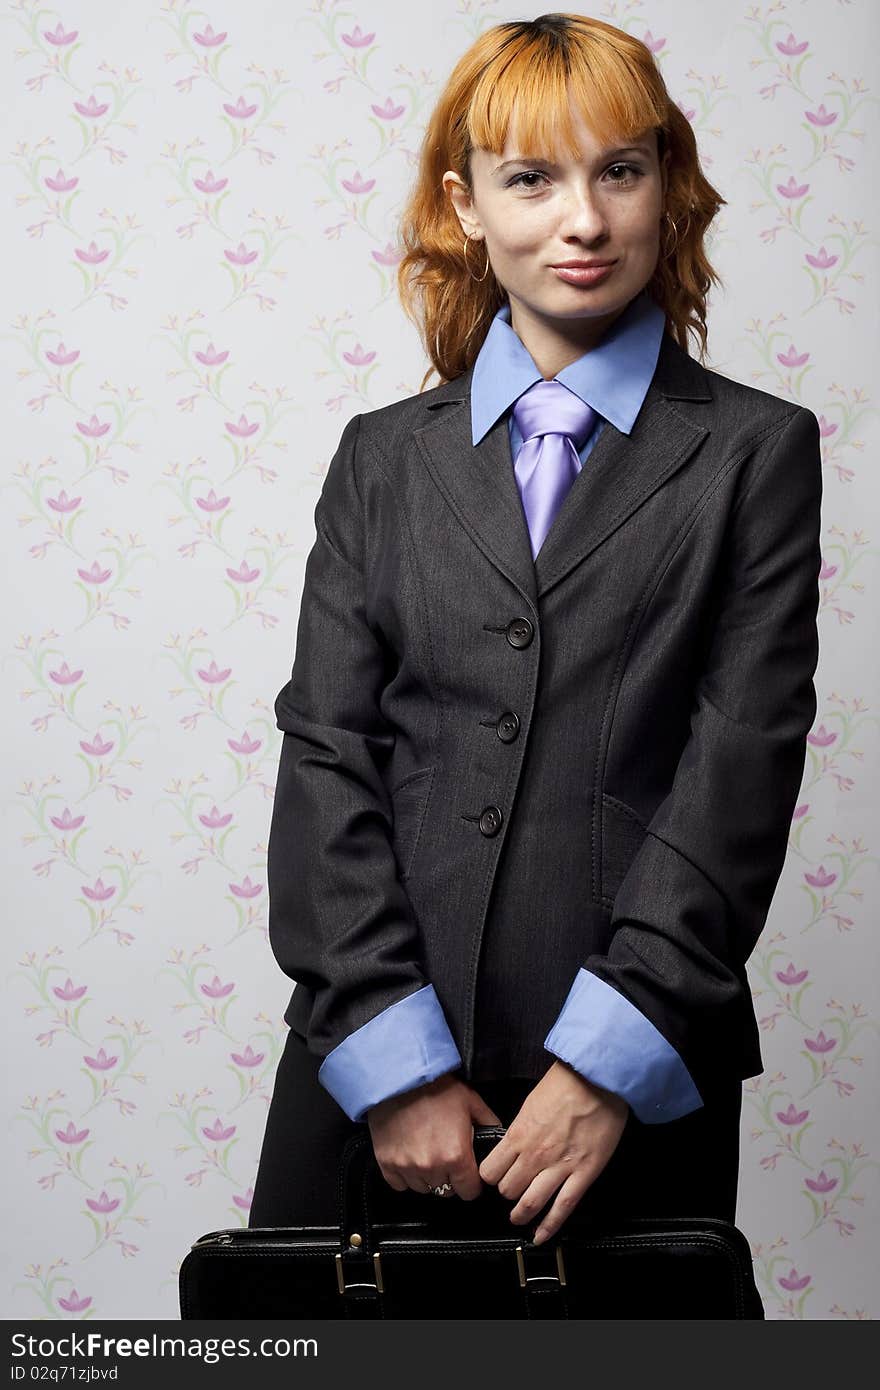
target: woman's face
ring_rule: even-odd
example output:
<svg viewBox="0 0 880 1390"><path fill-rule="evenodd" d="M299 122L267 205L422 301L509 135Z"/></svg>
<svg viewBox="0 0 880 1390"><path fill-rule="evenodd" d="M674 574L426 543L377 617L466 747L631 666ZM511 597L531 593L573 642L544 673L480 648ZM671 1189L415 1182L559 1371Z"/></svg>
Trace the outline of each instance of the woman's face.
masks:
<svg viewBox="0 0 880 1390"><path fill-rule="evenodd" d="M511 134L500 157L480 148L472 154L473 200L454 170L444 174L443 182L465 233L472 233L467 252L473 274L481 274L487 250L493 273L510 298L512 325L540 367L550 367L550 375L597 343L613 321L651 279L657 263L667 178L666 163L659 165L656 134L652 131L624 151L622 140L603 150L577 112L573 113L582 159L555 164L540 158L520 159ZM573 283L562 278L553 267L569 260L613 260L611 271L593 283Z"/></svg>

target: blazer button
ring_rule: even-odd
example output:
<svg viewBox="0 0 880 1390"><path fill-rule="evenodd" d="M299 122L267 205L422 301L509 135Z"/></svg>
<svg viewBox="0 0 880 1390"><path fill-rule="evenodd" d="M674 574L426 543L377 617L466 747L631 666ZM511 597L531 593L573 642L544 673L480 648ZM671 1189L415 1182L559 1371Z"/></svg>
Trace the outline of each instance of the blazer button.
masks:
<svg viewBox="0 0 880 1390"><path fill-rule="evenodd" d="M525 648L531 643L534 633L533 625L527 617L519 617L512 620L508 625L506 631L507 640L514 648Z"/></svg>
<svg viewBox="0 0 880 1390"><path fill-rule="evenodd" d="M479 826L481 833L486 836L491 837L497 834L500 828L503 819L501 810L496 806L490 805L483 810L479 818Z"/></svg>
<svg viewBox="0 0 880 1390"><path fill-rule="evenodd" d="M512 742L518 735L520 727L520 722L515 712L507 711L499 718L496 727L496 731L499 738L506 743Z"/></svg>

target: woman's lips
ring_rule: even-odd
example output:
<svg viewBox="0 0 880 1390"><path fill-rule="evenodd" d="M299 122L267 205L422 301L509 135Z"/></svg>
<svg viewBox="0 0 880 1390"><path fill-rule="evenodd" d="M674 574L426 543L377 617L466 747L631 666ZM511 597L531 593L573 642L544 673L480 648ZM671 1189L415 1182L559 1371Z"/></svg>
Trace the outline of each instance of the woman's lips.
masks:
<svg viewBox="0 0 880 1390"><path fill-rule="evenodd" d="M594 284L606 278L614 268L615 262L607 265L590 268L563 267L557 266L551 267L560 279L572 284L585 286Z"/></svg>

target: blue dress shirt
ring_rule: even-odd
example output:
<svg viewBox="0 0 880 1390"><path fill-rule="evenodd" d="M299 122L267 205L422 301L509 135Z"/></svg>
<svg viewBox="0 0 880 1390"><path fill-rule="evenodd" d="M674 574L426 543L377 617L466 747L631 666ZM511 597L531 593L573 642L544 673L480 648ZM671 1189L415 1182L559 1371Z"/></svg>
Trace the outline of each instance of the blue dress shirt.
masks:
<svg viewBox="0 0 880 1390"><path fill-rule="evenodd" d="M667 1122L698 1108L704 1103L681 1057L645 1015L621 992L583 967L578 970L562 1008L544 1042L544 1047L593 1083L626 1099L638 1119L646 1123ZM462 1060L432 985L428 984L398 1001L349 1035L323 1060L317 1078L352 1120L361 1121L373 1104L426 1083L460 1066ZM654 374L665 325L664 311L644 292L635 297L595 347L559 371L554 378L573 391L599 414L593 430L578 453L581 468L608 421L625 434L630 434ZM507 412L513 459L523 441L511 409L517 398L543 376L510 323L510 307L506 302L495 315L473 366L471 394L472 441L475 446L503 413Z"/></svg>

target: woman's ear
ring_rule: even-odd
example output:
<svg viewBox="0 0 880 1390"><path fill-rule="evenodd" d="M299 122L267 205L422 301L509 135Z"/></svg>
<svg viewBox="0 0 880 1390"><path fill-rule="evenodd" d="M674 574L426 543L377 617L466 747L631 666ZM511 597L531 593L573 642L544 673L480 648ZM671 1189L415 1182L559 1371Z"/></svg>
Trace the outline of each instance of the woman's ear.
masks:
<svg viewBox="0 0 880 1390"><path fill-rule="evenodd" d="M459 175L450 169L444 175L442 180L444 189L455 211L461 226L463 236L474 235L483 231L474 211L472 199L464 182Z"/></svg>

